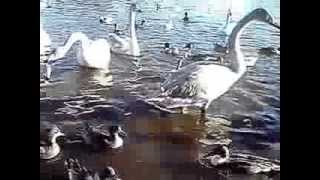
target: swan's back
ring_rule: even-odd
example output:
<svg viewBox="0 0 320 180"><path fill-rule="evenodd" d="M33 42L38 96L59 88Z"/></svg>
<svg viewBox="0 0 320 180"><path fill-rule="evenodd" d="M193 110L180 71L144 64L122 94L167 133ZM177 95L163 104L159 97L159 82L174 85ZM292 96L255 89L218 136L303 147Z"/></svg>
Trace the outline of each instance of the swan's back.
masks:
<svg viewBox="0 0 320 180"><path fill-rule="evenodd" d="M175 72L162 84L162 88L164 95L172 97L189 98L202 98L207 99L210 101L218 97L229 89L238 78L237 74L233 72L227 67L211 62L197 62L186 66Z"/></svg>

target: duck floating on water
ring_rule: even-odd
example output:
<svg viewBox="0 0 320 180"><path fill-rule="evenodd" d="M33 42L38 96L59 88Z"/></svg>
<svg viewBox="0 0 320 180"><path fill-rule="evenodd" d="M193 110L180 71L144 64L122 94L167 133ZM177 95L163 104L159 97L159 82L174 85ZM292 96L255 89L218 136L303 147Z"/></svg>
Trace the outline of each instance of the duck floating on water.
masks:
<svg viewBox="0 0 320 180"><path fill-rule="evenodd" d="M179 55L179 49L175 47L170 47L170 43L166 42L165 44L164 42L164 49L161 51L164 52L166 54L170 54L174 56Z"/></svg>
<svg viewBox="0 0 320 180"><path fill-rule="evenodd" d="M111 17L100 16L99 18L99 22L102 24L107 24L108 25L112 24L113 20L113 18Z"/></svg>
<svg viewBox="0 0 320 180"><path fill-rule="evenodd" d="M122 138L127 136L127 135L122 129L120 126L116 125L109 126L107 134L89 125L89 123L85 123L85 127L86 133L82 136L84 141L87 145L91 145L94 149L98 150L99 149L109 148L114 149L122 147L124 142Z"/></svg>
<svg viewBox="0 0 320 180"><path fill-rule="evenodd" d="M184 15L183 21L185 22L189 22L188 12L185 12Z"/></svg>
<svg viewBox="0 0 320 180"><path fill-rule="evenodd" d="M70 158L66 160L65 159L64 165L67 172L67 174L68 180L120 180L114 169L110 166L108 166L102 171L100 173L98 172L93 173L93 172L89 170L84 166L80 164L78 159L74 159Z"/></svg>
<svg viewBox="0 0 320 180"><path fill-rule="evenodd" d="M230 153L227 147L223 145L219 145L218 149L211 151L199 159L200 164L209 168L214 168L220 170L225 170L230 171L235 173L254 174L264 174L269 176L273 176L280 173L280 161L276 160L269 159L254 155L246 153L236 152Z"/></svg>
<svg viewBox="0 0 320 180"><path fill-rule="evenodd" d="M46 121L40 121L40 159L47 160L51 159L55 157L59 154L61 150L59 145L56 140L57 140L58 137L65 136L65 134L61 132L61 131L56 125Z"/></svg>
<svg viewBox="0 0 320 180"><path fill-rule="evenodd" d="M271 47L264 47L266 48L261 48L259 51L259 53L270 56L276 54L276 55L280 55L280 48L276 48L278 49Z"/></svg>

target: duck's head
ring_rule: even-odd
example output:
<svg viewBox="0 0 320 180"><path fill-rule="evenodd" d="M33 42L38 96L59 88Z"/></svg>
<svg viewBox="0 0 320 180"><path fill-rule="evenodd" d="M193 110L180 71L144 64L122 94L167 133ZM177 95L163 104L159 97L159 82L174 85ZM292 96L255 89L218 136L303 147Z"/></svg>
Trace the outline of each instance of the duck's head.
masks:
<svg viewBox="0 0 320 180"><path fill-rule="evenodd" d="M252 13L254 17L253 18L258 21L264 22L271 25L272 26L276 28L280 29L280 26L275 22L274 18L267 10L262 8L257 8L259 9L255 9Z"/></svg>
<svg viewBox="0 0 320 180"><path fill-rule="evenodd" d="M185 17L188 17L188 12L186 12L184 13Z"/></svg>
<svg viewBox="0 0 320 180"><path fill-rule="evenodd" d="M170 48L170 43L166 42L164 45L165 50L166 49Z"/></svg>
<svg viewBox="0 0 320 180"><path fill-rule="evenodd" d="M187 43L185 46L186 49L191 49L192 48L192 44L191 43Z"/></svg>
<svg viewBox="0 0 320 180"><path fill-rule="evenodd" d="M145 20L142 20L141 23L141 27L145 22Z"/></svg>
<svg viewBox="0 0 320 180"><path fill-rule="evenodd" d="M113 135L118 134L123 137L126 137L127 135L122 129L119 125L112 125L114 126L110 126L109 129L109 133Z"/></svg>
<svg viewBox="0 0 320 180"><path fill-rule="evenodd" d="M102 171L101 176L103 179L106 178L117 178L117 176L115 170L110 166L108 166Z"/></svg>

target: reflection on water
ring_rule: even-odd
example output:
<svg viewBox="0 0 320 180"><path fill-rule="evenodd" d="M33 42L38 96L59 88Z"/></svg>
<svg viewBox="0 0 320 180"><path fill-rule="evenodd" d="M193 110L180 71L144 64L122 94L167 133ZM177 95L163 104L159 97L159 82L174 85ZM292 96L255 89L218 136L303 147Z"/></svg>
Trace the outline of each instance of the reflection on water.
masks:
<svg viewBox="0 0 320 180"><path fill-rule="evenodd" d="M225 39L217 31L225 23L227 8L232 7L234 19L237 20L255 7L266 7L280 23L279 0L266 1L242 0L233 1L215 0L204 0L196 1L188 0L162 1L160 10L156 11L154 1L138 1L138 8L144 12L137 15L138 21L146 20L145 26L137 31L138 40L142 51L142 57L134 60L127 57L111 55L111 73L78 67L76 59L77 44L72 48L65 58L58 61L53 68L53 84L40 88L40 120L45 120L57 123L66 133L72 135L81 132L82 122L89 121L96 125L121 124L128 133L128 137L123 148L117 151L109 151L97 153L92 152L80 144L64 144L62 154L53 162L40 162L40 169L41 179L60 179L63 174L63 160L69 156L77 158L90 169L99 170L108 165L112 165L123 179L225 179L225 177L215 170L202 167L196 162L200 153L208 149L208 145L226 138L232 140L232 149L249 152L266 157L280 159L280 55L265 56L259 53L259 49L265 47L280 47L279 32L261 23L255 23L246 29L241 39L242 48L247 59L257 58L256 66L249 68L244 78L240 81L226 94L211 104L208 114L209 123L200 122L198 114L184 115L171 115L163 118L155 111L146 111L145 106L134 102L141 97L154 97L160 93L159 85L168 72L174 69L178 60L174 57L159 53L164 42L170 42L173 46L182 47L189 42L195 43L193 53L216 55L212 50L214 42L220 42ZM106 0L99 1L87 0L65 0L52 2L52 8L41 11L41 20L45 29L51 37L54 46L62 45L72 32L80 31L94 39L107 37L107 33L112 31L112 27L99 24L99 15L111 17L121 26L125 27L128 23L128 9L129 1L121 0L112 1ZM175 28L169 32L161 27L168 21L168 14L172 15ZM267 179L263 176L246 176L231 174L228 179ZM188 24L181 22L184 11L188 11L192 22ZM225 116L228 120L222 122L216 118L212 119L216 115ZM188 59L184 64L194 62Z"/></svg>

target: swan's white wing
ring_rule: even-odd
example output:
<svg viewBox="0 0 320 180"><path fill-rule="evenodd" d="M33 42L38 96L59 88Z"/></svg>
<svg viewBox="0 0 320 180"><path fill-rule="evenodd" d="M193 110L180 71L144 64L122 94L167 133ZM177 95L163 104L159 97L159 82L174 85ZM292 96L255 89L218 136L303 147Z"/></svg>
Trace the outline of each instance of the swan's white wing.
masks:
<svg viewBox="0 0 320 180"><path fill-rule="evenodd" d="M233 84L237 79L236 74L232 72L229 68L224 66L218 65L212 62L206 62L203 61L190 64L173 73L162 85L162 89L165 95L172 97L178 97L185 98L192 97L208 99L209 101L218 97L227 91Z"/></svg>
<svg viewBox="0 0 320 180"><path fill-rule="evenodd" d="M95 41L93 41L91 42L89 47L87 49L83 50L83 58L79 58L79 63L84 66L92 67L94 68L105 69L109 67L110 59L110 46L106 40L104 39L99 39Z"/></svg>

